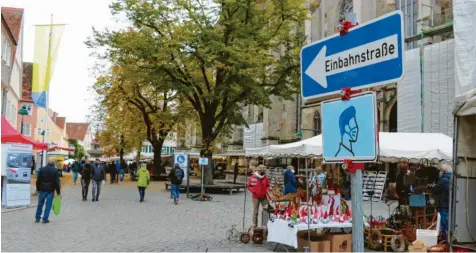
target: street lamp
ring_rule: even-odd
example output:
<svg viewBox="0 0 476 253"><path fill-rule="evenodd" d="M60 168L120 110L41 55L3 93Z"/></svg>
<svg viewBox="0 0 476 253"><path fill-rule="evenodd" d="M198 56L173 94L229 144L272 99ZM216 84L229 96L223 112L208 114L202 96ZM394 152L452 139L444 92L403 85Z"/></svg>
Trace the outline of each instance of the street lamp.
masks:
<svg viewBox="0 0 476 253"><path fill-rule="evenodd" d="M27 108L26 110L26 106L22 106L22 107L18 112L19 115L20 113L21 117L21 134L23 134L23 124L24 116L29 114Z"/></svg>

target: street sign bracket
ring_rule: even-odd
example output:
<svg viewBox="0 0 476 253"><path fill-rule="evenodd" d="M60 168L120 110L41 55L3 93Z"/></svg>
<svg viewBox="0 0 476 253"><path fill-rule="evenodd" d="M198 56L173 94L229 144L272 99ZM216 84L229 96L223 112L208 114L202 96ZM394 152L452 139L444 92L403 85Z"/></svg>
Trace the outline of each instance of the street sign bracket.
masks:
<svg viewBox="0 0 476 253"><path fill-rule="evenodd" d="M351 96L357 94L361 93L362 91L361 89L355 90L353 90L349 87L347 87L342 89L340 95L341 95L341 99L346 101L351 99Z"/></svg>
<svg viewBox="0 0 476 253"><path fill-rule="evenodd" d="M344 160L342 165L343 169L350 173L354 173L358 170L360 170L364 171L364 163L353 163L353 161L351 160Z"/></svg>
<svg viewBox="0 0 476 253"><path fill-rule="evenodd" d="M338 30L340 31L340 35L343 36L348 34L349 29L358 25L358 21L356 24L352 24L352 22L347 20L345 20L339 25Z"/></svg>

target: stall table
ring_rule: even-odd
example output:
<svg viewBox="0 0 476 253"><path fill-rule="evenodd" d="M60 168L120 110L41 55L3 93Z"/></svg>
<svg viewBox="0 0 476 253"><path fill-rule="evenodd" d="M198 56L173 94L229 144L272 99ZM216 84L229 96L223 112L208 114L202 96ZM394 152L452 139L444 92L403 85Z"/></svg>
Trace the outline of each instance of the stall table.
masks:
<svg viewBox="0 0 476 253"><path fill-rule="evenodd" d="M268 242L274 242L290 246L296 249L298 248L298 244L297 235L299 231L308 231L308 225L306 224L298 224L293 227L288 226L288 222L281 219L277 219L273 221L268 221L267 225L268 233L267 238ZM351 229L353 224L349 222L343 223L331 222L326 224L310 224L309 229L314 230L319 229L323 230L324 229L338 228L343 229Z"/></svg>

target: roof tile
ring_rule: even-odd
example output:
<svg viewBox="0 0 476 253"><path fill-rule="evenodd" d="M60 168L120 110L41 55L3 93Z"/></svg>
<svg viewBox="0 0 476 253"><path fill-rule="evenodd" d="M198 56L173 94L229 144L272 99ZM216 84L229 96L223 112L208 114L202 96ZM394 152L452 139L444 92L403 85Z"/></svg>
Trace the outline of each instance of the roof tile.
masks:
<svg viewBox="0 0 476 253"><path fill-rule="evenodd" d="M19 41L22 22L23 19L24 9L20 8L2 7L1 9L1 13L7 23L8 26L14 38L15 42L17 45Z"/></svg>
<svg viewBox="0 0 476 253"><path fill-rule="evenodd" d="M66 126L66 131L69 139L75 139L79 140L84 141L87 131L89 127L89 123L67 123Z"/></svg>

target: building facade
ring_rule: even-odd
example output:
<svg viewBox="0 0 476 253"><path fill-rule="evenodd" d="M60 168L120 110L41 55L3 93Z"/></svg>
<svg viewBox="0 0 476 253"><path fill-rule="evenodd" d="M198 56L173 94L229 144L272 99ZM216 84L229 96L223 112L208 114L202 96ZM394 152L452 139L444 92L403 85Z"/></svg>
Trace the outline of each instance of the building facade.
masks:
<svg viewBox="0 0 476 253"><path fill-rule="evenodd" d="M31 97L32 81L33 63L23 63L22 93L22 95L18 105L18 109L25 107L28 112L28 115L23 116L23 134L33 139L36 139L36 137L39 133L36 125L38 118L37 109ZM22 116L18 114L17 117L17 121L21 128Z"/></svg>
<svg viewBox="0 0 476 253"><path fill-rule="evenodd" d="M22 96L22 82L23 68L22 64L23 50L23 16L24 10L19 8L15 8L1 7L1 14L2 23L1 32L1 62L2 66L1 73L1 85L2 95L1 114L6 117L10 124L18 129L20 128L17 118L18 109L19 102Z"/></svg>
<svg viewBox="0 0 476 253"><path fill-rule="evenodd" d="M68 137L68 139L73 139L77 140L80 145L84 148L85 152L89 153L89 151L94 150L95 150L94 141L93 143L94 137L94 135L92 131L91 127L89 123L66 123L66 133Z"/></svg>

